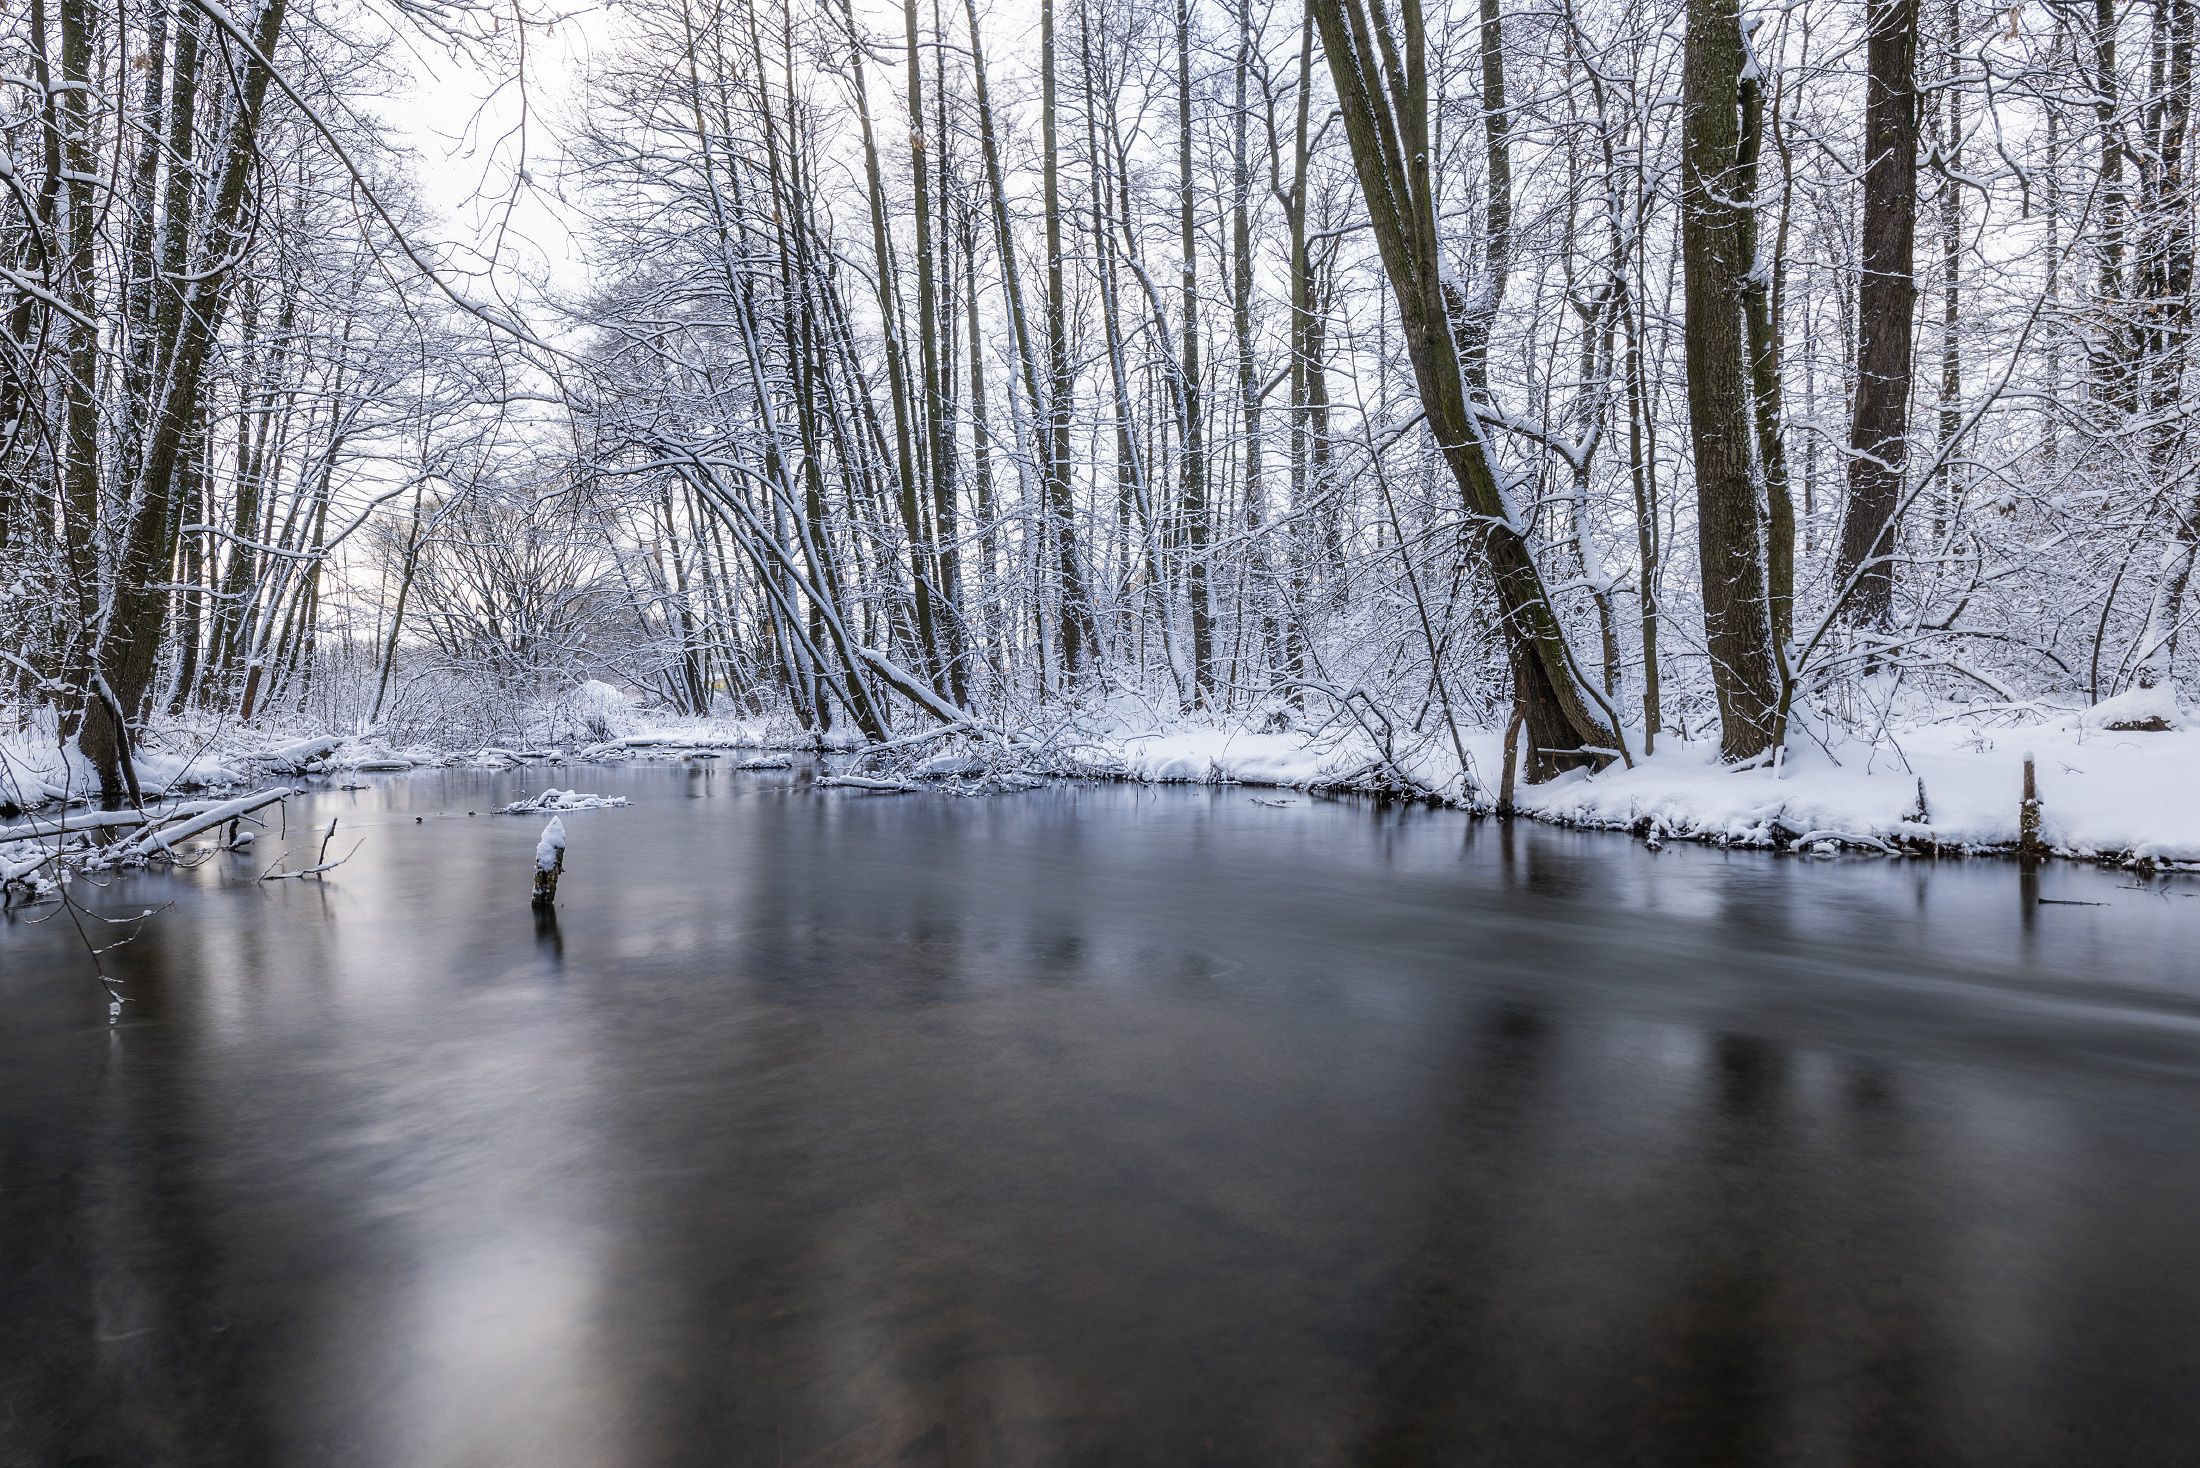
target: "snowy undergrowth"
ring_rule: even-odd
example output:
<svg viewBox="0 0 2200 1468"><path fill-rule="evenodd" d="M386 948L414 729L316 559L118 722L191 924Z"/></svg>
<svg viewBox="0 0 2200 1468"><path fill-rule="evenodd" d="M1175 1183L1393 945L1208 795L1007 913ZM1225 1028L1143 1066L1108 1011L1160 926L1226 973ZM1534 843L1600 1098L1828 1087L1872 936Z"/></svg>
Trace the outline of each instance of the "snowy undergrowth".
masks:
<svg viewBox="0 0 2200 1468"><path fill-rule="evenodd" d="M72 742L59 738L55 712L38 708L0 722L0 809L28 809L51 802L75 799L97 789L97 775ZM187 728L166 729L140 746L134 764L141 792L149 797L180 791L222 787L240 783L247 775L232 751L215 747L222 742L211 733ZM255 747L270 748L289 741L262 735Z"/></svg>

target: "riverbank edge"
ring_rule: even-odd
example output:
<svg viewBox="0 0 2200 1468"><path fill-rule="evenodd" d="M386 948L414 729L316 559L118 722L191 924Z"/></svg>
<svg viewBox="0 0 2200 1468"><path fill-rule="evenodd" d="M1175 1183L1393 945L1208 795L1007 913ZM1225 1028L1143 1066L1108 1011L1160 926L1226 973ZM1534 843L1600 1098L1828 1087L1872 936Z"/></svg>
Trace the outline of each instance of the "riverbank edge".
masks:
<svg viewBox="0 0 2200 1468"><path fill-rule="evenodd" d="M358 736L204 736L178 730L169 740L196 745L185 757L155 750L147 763L148 795L231 790L275 777L293 780L464 768L492 771L718 757L740 750L763 756L889 761L888 779L834 772L834 782L867 793L986 793L1032 777L1155 785L1226 785L1413 801L1487 818L1519 817L1562 828L1632 835L1654 851L1668 841L1807 856L2051 858L2140 871L2200 871L2200 800L2180 797L2200 790L2200 733L2162 731L2136 735L2172 775L2155 806L2186 812L2192 833L2120 842L2070 838L2061 821L2078 806L2052 799L2036 845L2021 840L2018 790L2005 769L2012 757L1981 740L1976 753L1933 756L1961 773L1935 775L1972 807L1951 825L1933 819L1923 773L1855 771L1822 754L1772 770L1725 770L1699 746L1672 740L1655 759L1517 789L1511 811L1501 815L1476 771L1501 761L1501 735L1473 730L1441 752L1425 744L1409 757L1361 747L1365 741L1195 726L1040 740L980 738L950 730L885 753L848 738L797 737L759 721L696 721L637 729L576 748L390 749ZM2047 767L2075 777L2087 773L2060 757L2102 731L2037 725L2018 730L2047 751ZM23 786L20 738L9 762L16 777L0 801L22 813L86 804L80 779L65 780L60 798L26 803L4 797ZM66 756L52 773L80 777ZM1915 786L1904 810L1887 802ZM2129 801L2128 778L2112 788Z"/></svg>
<svg viewBox="0 0 2200 1468"><path fill-rule="evenodd" d="M1424 789L1329 781L1296 782L1232 776L1209 780L1186 777L1161 777L1098 769L1050 777L1067 781L1163 786L1199 786L1302 791L1309 794L1428 805L1484 820L1526 820L1557 828L1632 836L1654 853L1669 841L1770 854L1826 858L1845 854L1886 858L2059 860L2116 870L2200 873L2200 861L2165 858L2130 850L2105 850L2045 844L2028 853L2019 842L1942 841L1929 834L1930 827L1914 827L1880 833L1812 831L1783 828L1761 840L1739 838L1708 828L1668 826L1645 814L1630 820L1584 818L1519 802L1508 813L1487 802L1462 801Z"/></svg>

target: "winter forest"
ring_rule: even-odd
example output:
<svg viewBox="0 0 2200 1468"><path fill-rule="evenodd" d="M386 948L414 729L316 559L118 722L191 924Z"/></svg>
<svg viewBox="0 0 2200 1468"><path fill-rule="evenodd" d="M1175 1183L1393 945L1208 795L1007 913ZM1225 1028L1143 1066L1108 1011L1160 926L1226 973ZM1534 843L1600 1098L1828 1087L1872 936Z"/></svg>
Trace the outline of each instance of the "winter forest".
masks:
<svg viewBox="0 0 2200 1468"><path fill-rule="evenodd" d="M606 688L640 716L752 719L790 739L890 750L952 735L1055 768L1110 732L1206 728L1353 740L1366 779L1483 805L1576 769L1628 769L1672 746L1745 768L1863 748L1945 721L2068 719L2115 697L2107 727L2175 727L2200 515L2192 409L2194 3L1809 0L1779 7L1371 0L630 0L592 12L400 0L30 0L5 14L0 411L0 697L25 739L71 740L110 797L135 781L132 753L205 729L327 730L397 746L515 746L585 736ZM422 76L464 101L461 161L415 123ZM457 169L476 185L466 220L434 205L420 180Z"/></svg>
<svg viewBox="0 0 2200 1468"><path fill-rule="evenodd" d="M2160 1468L2200 1438L2200 660L2199 0L0 0L0 1463L596 1468L682 1463L868 1468L1937 1465Z"/></svg>

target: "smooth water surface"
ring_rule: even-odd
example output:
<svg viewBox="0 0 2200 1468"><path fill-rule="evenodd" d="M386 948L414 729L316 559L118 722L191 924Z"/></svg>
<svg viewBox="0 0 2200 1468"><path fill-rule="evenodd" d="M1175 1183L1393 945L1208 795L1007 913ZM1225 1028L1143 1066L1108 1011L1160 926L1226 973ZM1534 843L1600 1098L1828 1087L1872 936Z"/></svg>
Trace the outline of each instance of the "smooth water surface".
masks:
<svg viewBox="0 0 2200 1468"><path fill-rule="evenodd" d="M2200 1457L2200 883L2009 863L1771 859L1270 791L1069 786L985 799L875 796L704 763L408 776L293 803L294 859L332 815L358 854L324 881L254 883L283 844L82 891L108 915L172 902L110 959L131 1001L114 1027L69 920L0 919L0 1463L148 1465L1537 1464L2171 1464ZM631 808L565 815L572 851L554 923L527 905L535 820L488 812L551 781L633 797Z"/></svg>

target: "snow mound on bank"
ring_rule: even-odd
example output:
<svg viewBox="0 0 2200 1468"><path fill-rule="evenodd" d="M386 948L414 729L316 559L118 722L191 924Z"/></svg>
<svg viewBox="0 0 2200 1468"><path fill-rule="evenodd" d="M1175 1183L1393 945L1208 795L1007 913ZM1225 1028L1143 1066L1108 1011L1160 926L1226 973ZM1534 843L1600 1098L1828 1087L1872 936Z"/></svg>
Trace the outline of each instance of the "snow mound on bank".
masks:
<svg viewBox="0 0 2200 1468"><path fill-rule="evenodd" d="M1260 733L1207 729L1195 729L1125 737L1108 752L1124 777L1149 782L1238 783L1291 786L1319 783L1327 776L1341 777L1349 766L1365 765L1365 758L1338 760L1338 748L1322 748L1298 733Z"/></svg>
<svg viewBox="0 0 2200 1468"><path fill-rule="evenodd" d="M52 709L35 710L14 732L0 732L0 809L32 809L51 801L78 799L98 794L98 775L73 738L62 741ZM176 791L199 790L239 783L243 778L232 755L216 755L211 742L179 734L159 743L147 741L136 749L133 764L141 795L149 799Z"/></svg>
<svg viewBox="0 0 2200 1468"><path fill-rule="evenodd" d="M2077 714L2073 722L2077 728L2122 732L2164 732L2183 729L2186 725L2175 688L2167 683L2151 687L2134 687Z"/></svg>

